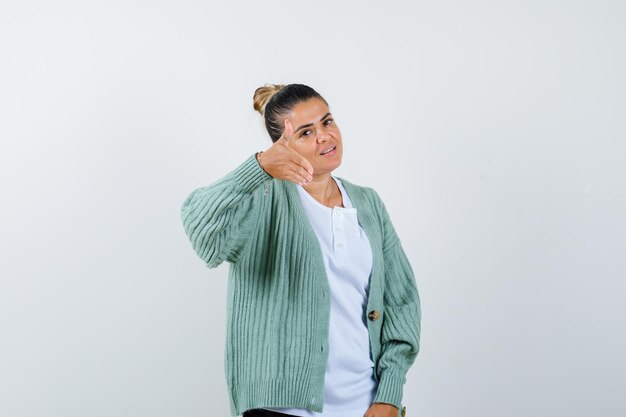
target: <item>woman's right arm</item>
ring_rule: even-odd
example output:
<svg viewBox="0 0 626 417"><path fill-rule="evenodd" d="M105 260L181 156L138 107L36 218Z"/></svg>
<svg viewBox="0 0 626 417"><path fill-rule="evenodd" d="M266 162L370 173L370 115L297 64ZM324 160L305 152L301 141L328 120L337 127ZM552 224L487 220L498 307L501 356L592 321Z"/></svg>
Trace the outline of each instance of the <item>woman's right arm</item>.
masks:
<svg viewBox="0 0 626 417"><path fill-rule="evenodd" d="M196 252L209 268L217 267L225 260L234 264L245 248L260 217L260 199L253 196L260 185L274 178L293 182L302 186L312 180L313 166L304 158L288 146L293 134L293 128L286 119L284 135L265 151L259 154L259 160L254 154L233 171L214 184L194 190L187 198L182 207L181 216L185 230Z"/></svg>
<svg viewBox="0 0 626 417"><path fill-rule="evenodd" d="M221 179L211 185L199 188L190 193L183 203L181 210L181 218L186 233L195 251L210 269L216 267L226 260L231 263L236 262L250 238L259 218L260 200L254 196L261 185L271 180L271 176L264 171L256 160L256 156L252 155L244 161L241 165Z"/></svg>

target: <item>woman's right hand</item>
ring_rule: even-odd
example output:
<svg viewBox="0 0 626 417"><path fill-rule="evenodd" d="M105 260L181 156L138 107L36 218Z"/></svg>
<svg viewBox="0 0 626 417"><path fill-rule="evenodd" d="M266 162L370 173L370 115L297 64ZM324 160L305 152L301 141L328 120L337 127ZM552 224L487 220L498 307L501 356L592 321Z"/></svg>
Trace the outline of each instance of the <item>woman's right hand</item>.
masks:
<svg viewBox="0 0 626 417"><path fill-rule="evenodd" d="M314 171L313 167L309 161L290 147L289 142L292 138L293 132L293 128L288 120L285 118L285 128L280 138L269 148L256 156L262 168L272 177L290 181L302 186L310 182Z"/></svg>

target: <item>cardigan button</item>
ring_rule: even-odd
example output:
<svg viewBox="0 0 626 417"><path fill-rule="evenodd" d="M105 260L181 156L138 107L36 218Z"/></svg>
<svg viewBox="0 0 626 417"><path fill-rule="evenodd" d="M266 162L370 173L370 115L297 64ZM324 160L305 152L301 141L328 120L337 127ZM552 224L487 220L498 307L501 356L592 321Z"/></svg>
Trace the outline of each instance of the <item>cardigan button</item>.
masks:
<svg viewBox="0 0 626 417"><path fill-rule="evenodd" d="M379 310L372 310L368 315L369 320L374 321L379 319L380 317L380 313L377 311Z"/></svg>
<svg viewBox="0 0 626 417"><path fill-rule="evenodd" d="M406 407L403 407L401 411L401 416L404 417L405 417L406 413Z"/></svg>

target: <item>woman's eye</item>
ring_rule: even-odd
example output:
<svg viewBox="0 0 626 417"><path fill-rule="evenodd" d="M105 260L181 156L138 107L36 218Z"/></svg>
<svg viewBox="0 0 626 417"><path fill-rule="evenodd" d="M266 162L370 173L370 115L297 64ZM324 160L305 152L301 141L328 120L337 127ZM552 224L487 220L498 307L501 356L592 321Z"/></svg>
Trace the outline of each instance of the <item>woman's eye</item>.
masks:
<svg viewBox="0 0 626 417"><path fill-rule="evenodd" d="M335 121L332 119L328 119L324 121L324 125L329 125L333 123Z"/></svg>
<svg viewBox="0 0 626 417"><path fill-rule="evenodd" d="M302 137L307 136L308 136L313 132L310 130L306 130L302 131L300 136Z"/></svg>

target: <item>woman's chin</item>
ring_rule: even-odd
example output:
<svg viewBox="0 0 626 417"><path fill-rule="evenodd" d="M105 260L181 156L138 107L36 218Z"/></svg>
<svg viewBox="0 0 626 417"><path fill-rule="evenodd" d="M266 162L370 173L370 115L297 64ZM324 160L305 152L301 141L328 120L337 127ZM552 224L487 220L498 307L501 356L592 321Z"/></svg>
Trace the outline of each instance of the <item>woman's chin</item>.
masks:
<svg viewBox="0 0 626 417"><path fill-rule="evenodd" d="M338 160L331 163L331 161L327 161L329 162L323 166L319 167L316 171L316 172L321 173L332 173L332 171L336 170L341 164L341 159Z"/></svg>

